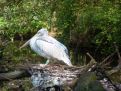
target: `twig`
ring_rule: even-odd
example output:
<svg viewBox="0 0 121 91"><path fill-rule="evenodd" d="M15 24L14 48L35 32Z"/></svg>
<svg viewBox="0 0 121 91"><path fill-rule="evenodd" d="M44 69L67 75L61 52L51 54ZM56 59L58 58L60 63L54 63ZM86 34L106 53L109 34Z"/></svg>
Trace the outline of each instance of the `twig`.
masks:
<svg viewBox="0 0 121 91"><path fill-rule="evenodd" d="M87 66L87 70L88 72L90 70L90 66L91 67L96 64L97 64L97 63L93 57L88 53L86 53L91 59L89 63L85 66Z"/></svg>
<svg viewBox="0 0 121 91"><path fill-rule="evenodd" d="M106 67L107 69L107 67L112 61L111 59L111 61L104 64L101 64L101 65L104 69Z"/></svg>
<svg viewBox="0 0 121 91"><path fill-rule="evenodd" d="M29 69L27 69L28 71L32 76L33 70L29 62L27 61L29 60L26 60L26 64L28 68Z"/></svg>
<svg viewBox="0 0 121 91"><path fill-rule="evenodd" d="M96 60L90 55L91 54L87 52L86 54L92 59L90 60Z"/></svg>
<svg viewBox="0 0 121 91"><path fill-rule="evenodd" d="M92 65L96 63L97 63L95 59L88 53L86 53L90 58L91 60L89 64L87 64L87 66Z"/></svg>
<svg viewBox="0 0 121 91"><path fill-rule="evenodd" d="M26 72L23 71L11 71L13 72L4 73L0 73L0 81L9 80L10 81L17 78L21 77L23 73L24 74Z"/></svg>
<svg viewBox="0 0 121 91"><path fill-rule="evenodd" d="M41 91L39 88L39 86L37 87L33 87L29 90L32 91L37 91L35 90L39 91L36 89L39 89Z"/></svg>
<svg viewBox="0 0 121 91"><path fill-rule="evenodd" d="M102 65L110 58L116 53L116 51L112 53L103 60L100 64L101 65ZM109 61L108 63L110 63Z"/></svg>
<svg viewBox="0 0 121 91"><path fill-rule="evenodd" d="M7 80L11 81L13 80L9 78L2 75L0 75L0 78L3 78Z"/></svg>
<svg viewBox="0 0 121 91"><path fill-rule="evenodd" d="M119 60L118 61L120 66L121 62L121 57L117 44L116 46L116 42L114 42L114 47L115 45L116 50Z"/></svg>

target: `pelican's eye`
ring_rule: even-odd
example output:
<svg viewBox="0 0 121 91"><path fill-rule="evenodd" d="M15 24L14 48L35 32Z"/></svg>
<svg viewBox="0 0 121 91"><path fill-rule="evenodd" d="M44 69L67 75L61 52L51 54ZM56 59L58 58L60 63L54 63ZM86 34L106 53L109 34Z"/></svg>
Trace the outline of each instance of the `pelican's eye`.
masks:
<svg viewBox="0 0 121 91"><path fill-rule="evenodd" d="M43 29L40 30L36 33L40 36L47 35L48 33L48 31Z"/></svg>
<svg viewBox="0 0 121 91"><path fill-rule="evenodd" d="M44 34L40 32L36 33L40 36L42 36Z"/></svg>

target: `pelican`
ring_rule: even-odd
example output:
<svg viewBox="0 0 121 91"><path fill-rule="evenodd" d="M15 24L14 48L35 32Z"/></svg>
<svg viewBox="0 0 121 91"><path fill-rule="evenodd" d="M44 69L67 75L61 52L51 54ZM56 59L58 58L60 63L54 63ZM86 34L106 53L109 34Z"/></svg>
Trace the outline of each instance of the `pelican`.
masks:
<svg viewBox="0 0 121 91"><path fill-rule="evenodd" d="M47 58L46 64L47 64L52 60L60 61L65 63L66 65L71 66L72 66L72 64L69 58L68 51L65 45L64 45L58 41L54 38L48 35L48 33L47 29L43 28L41 29L30 39L24 44L20 47L20 49L26 46L26 45L30 45L31 49L35 52L41 56L45 58Z"/></svg>

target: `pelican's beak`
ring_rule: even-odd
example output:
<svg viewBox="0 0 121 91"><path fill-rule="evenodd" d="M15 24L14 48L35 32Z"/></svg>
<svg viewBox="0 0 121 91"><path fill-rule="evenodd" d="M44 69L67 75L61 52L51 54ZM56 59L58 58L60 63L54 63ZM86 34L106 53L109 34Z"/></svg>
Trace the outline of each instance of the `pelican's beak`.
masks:
<svg viewBox="0 0 121 91"><path fill-rule="evenodd" d="M27 41L27 42L22 45L19 49L21 49L29 44L30 40Z"/></svg>

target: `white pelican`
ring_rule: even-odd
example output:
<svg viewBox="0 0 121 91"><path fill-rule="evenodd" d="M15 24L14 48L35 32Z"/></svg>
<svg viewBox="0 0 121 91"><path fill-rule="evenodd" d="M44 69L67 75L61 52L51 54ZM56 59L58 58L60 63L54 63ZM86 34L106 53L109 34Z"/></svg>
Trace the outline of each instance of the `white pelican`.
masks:
<svg viewBox="0 0 121 91"><path fill-rule="evenodd" d="M61 61L68 65L68 66L72 66L72 64L70 60L68 55L68 51L66 47L67 46L65 46L54 38L48 35L48 33L47 29L43 28L41 29L29 40L23 45L20 47L20 49L24 47L29 44L32 50L34 51L41 56L48 59L46 63L47 64L48 64L50 60L56 60Z"/></svg>

